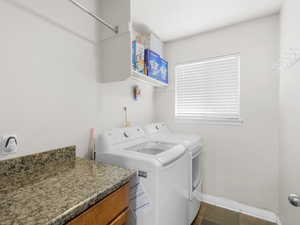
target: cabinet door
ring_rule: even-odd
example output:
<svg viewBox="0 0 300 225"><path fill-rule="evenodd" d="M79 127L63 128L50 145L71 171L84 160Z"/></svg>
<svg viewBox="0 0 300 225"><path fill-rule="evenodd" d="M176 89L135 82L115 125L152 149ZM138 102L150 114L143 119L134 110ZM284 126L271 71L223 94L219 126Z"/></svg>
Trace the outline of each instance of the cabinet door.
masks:
<svg viewBox="0 0 300 225"><path fill-rule="evenodd" d="M103 200L96 204L68 223L66 224L69 225L106 225L110 223L114 218L119 218L120 213L126 211L128 207L129 203L129 185L127 184L122 187L113 193L111 194Z"/></svg>
<svg viewBox="0 0 300 225"><path fill-rule="evenodd" d="M131 33L129 29L129 24L131 21L131 16L132 0L96 0L100 10L96 13L114 26L119 26L119 33L117 34L114 33L109 29L101 25L97 26L100 29L98 35L100 42L97 44L99 47L96 54L98 55L98 69L100 73L100 82L103 83L111 82L122 81L126 80L131 74Z"/></svg>
<svg viewBox="0 0 300 225"><path fill-rule="evenodd" d="M128 209L127 209L119 215L116 219L109 224L110 225L127 225L128 217Z"/></svg>
<svg viewBox="0 0 300 225"><path fill-rule="evenodd" d="M99 52L100 56L100 82L103 83L111 82L122 81L126 80L131 74L131 39L130 32L126 32L121 35L118 35L102 41L101 40Z"/></svg>

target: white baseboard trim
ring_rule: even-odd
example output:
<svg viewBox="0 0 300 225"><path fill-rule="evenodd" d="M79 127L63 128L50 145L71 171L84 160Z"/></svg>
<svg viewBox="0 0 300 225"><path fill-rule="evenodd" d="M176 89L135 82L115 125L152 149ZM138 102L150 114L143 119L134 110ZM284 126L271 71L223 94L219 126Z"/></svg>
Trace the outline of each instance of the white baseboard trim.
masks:
<svg viewBox="0 0 300 225"><path fill-rule="evenodd" d="M280 225L282 225L278 216L274 213L270 211L253 207L232 200L224 199L226 198L217 197L206 194L195 193L195 198L196 198L200 201L206 202L206 203L224 208L229 209L229 210L241 213L251 216Z"/></svg>

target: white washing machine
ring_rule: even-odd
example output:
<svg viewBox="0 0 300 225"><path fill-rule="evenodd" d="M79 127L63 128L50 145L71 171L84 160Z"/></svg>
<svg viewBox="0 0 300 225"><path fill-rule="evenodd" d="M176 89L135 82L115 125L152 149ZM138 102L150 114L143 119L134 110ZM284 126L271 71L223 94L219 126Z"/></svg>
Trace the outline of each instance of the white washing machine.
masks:
<svg viewBox="0 0 300 225"><path fill-rule="evenodd" d="M199 198L201 191L201 185L202 183L200 167L200 155L203 148L203 143L201 137L196 135L188 135L175 133L171 132L165 123L155 123L144 126L144 130L151 140L156 141L162 141L170 143L181 144L185 146L187 151L189 155L189 168L188 172L189 182L189 190L188 208L189 225L193 222L200 208L201 202Z"/></svg>
<svg viewBox="0 0 300 225"><path fill-rule="evenodd" d="M189 157L185 150L185 146L175 143L168 143L161 141L153 141L149 139L141 128L130 128L114 129L104 133L97 138L96 151L96 160L128 168L134 169L138 171L138 176L130 182L130 214L129 224L144 225L188 225L188 204L186 200L188 198L189 180L187 176L188 171Z"/></svg>

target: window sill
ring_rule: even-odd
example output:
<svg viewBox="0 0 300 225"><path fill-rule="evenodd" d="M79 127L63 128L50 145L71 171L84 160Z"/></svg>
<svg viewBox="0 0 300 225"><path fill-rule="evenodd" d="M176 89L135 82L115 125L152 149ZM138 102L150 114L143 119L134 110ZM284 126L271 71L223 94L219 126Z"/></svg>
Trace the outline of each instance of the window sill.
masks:
<svg viewBox="0 0 300 225"><path fill-rule="evenodd" d="M231 120L213 119L197 119L179 118L175 118L175 123L180 124L196 124L213 125L218 125L238 126L242 126L244 122L242 119Z"/></svg>

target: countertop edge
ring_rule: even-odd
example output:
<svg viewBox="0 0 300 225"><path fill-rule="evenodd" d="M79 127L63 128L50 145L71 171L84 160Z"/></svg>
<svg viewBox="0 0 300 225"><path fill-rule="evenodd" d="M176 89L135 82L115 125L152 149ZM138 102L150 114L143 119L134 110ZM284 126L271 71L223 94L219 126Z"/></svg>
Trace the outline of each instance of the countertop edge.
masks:
<svg viewBox="0 0 300 225"><path fill-rule="evenodd" d="M105 191L100 191L97 193L88 198L74 206L70 209L67 210L59 216L51 220L47 225L64 225L69 222L73 219L81 214L92 206L98 202L102 200L129 182L131 178L135 176L136 172L132 170L132 174L125 178L120 181L116 184L107 188Z"/></svg>

